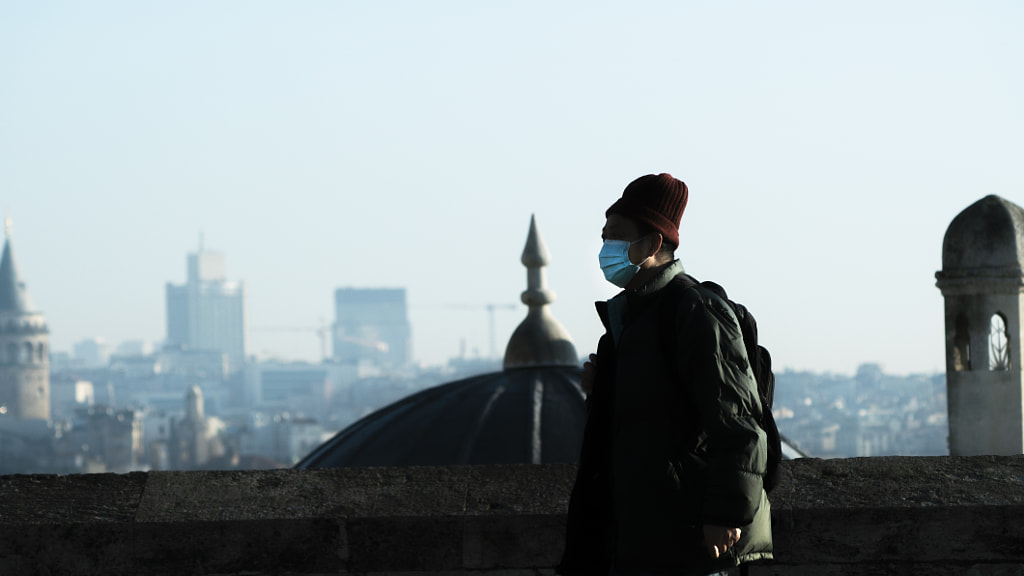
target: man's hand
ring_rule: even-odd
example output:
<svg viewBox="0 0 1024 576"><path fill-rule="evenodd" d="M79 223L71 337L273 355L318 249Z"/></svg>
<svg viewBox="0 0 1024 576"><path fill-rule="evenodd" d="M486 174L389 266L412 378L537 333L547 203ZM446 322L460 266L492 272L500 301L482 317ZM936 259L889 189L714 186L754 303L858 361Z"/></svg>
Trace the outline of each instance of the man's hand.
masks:
<svg viewBox="0 0 1024 576"><path fill-rule="evenodd" d="M729 528L721 526L711 525L703 525L704 540L708 553L712 558L718 558L722 555L740 539L741 533L741 528Z"/></svg>
<svg viewBox="0 0 1024 576"><path fill-rule="evenodd" d="M584 393L588 395L592 392L595 378L596 378L596 362L597 358L596 354L589 354L589 360L583 364L583 369L581 379L581 387Z"/></svg>

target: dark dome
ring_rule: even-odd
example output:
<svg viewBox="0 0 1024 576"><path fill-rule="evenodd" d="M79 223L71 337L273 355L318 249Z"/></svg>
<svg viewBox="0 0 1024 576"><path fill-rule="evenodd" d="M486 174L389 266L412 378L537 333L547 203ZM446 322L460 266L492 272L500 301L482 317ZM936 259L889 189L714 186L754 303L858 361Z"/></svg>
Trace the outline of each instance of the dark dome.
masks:
<svg viewBox="0 0 1024 576"><path fill-rule="evenodd" d="M989 195L969 206L956 216L947 229L943 243L942 263L944 272L975 268L1002 268L1019 269L1024 268L1024 209L998 196Z"/></svg>
<svg viewBox="0 0 1024 576"><path fill-rule="evenodd" d="M574 462L578 460L586 417L584 396L579 386L581 371L578 367L547 366L512 369L473 377L427 389L381 409L347 427L299 462L296 468L326 468L364 466L392 466Z"/></svg>

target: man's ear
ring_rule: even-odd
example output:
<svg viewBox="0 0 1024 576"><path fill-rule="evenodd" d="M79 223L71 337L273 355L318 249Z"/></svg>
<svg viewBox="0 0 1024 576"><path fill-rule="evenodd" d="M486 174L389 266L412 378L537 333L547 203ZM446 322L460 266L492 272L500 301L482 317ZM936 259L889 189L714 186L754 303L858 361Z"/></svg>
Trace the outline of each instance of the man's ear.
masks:
<svg viewBox="0 0 1024 576"><path fill-rule="evenodd" d="M653 258L660 250L663 243L663 238L662 234L658 233L654 233L651 237L649 248L647 252L647 256Z"/></svg>

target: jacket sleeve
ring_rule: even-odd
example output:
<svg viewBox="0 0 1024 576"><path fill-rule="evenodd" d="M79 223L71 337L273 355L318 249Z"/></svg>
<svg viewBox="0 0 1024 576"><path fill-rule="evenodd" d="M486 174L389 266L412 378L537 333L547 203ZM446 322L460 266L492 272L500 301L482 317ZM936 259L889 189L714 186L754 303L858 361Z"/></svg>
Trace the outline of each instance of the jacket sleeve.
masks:
<svg viewBox="0 0 1024 576"><path fill-rule="evenodd" d="M744 526L752 522L760 504L767 459L766 437L758 422L762 414L756 381L748 361L740 329L735 316L728 304L714 295L701 293L701 298L684 308L686 317L679 321L679 341L689 350L679 356L686 365L680 367L680 374L688 374L701 431L698 453L706 462L702 516L702 523L737 527Z"/></svg>

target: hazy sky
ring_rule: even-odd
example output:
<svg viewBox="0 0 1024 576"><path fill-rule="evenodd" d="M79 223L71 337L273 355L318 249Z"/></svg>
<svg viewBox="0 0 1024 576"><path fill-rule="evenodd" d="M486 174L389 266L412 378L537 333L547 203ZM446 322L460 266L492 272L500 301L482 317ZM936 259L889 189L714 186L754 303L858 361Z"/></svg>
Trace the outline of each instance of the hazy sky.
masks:
<svg viewBox="0 0 1024 576"><path fill-rule="evenodd" d="M945 227L959 211L989 193L1024 205L1024 3L1003 1L969 2L388 2L31 2L0 0L0 206L14 219L14 251L32 298L47 317L55 351L88 337L159 340L165 336L165 283L184 283L186 257L204 233L206 248L225 252L228 276L246 282L250 354L315 359L320 347L314 333L257 330L267 326L313 327L332 318L336 287L407 287L416 359L436 364L458 354L463 338L469 353L489 354L486 304L517 304L527 278L519 259L533 213L552 257L548 284L559 295L551 310L571 333L581 354L593 349L601 330L591 302L615 294L596 265L605 210L633 177L669 171L691 187L678 254L694 276L717 281L753 310L777 367L851 373L861 362L879 362L892 373L940 371L944 366L942 297L934 285ZM496 311L499 352L527 309Z"/></svg>

